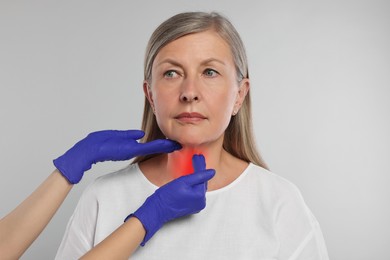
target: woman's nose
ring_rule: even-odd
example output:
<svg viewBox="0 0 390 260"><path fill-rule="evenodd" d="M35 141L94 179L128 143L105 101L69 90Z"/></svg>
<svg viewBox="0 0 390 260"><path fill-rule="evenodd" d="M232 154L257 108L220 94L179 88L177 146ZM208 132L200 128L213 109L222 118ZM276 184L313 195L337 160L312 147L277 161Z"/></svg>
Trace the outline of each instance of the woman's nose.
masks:
<svg viewBox="0 0 390 260"><path fill-rule="evenodd" d="M196 80L190 78L186 78L182 83L181 89L180 100L180 101L185 102L189 102L198 101L200 100L199 87L198 82L197 84Z"/></svg>
<svg viewBox="0 0 390 260"><path fill-rule="evenodd" d="M198 101L199 99L197 95L195 95L183 93L180 97L180 100L183 102L187 102Z"/></svg>

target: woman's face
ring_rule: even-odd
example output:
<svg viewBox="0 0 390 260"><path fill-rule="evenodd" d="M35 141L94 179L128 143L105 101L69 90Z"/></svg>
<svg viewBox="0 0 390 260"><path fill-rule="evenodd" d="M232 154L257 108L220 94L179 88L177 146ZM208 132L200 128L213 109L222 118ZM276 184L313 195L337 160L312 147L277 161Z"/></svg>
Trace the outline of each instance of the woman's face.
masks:
<svg viewBox="0 0 390 260"><path fill-rule="evenodd" d="M232 115L236 113L241 105L249 88L249 79L244 79L238 83L237 74L230 49L226 42L216 33L212 30L184 36L168 44L161 49L154 60L152 68L152 78L150 82L144 81L144 91L154 111L158 125L167 138L178 141L184 146L197 146L207 144L223 138L224 132L228 125Z"/></svg>

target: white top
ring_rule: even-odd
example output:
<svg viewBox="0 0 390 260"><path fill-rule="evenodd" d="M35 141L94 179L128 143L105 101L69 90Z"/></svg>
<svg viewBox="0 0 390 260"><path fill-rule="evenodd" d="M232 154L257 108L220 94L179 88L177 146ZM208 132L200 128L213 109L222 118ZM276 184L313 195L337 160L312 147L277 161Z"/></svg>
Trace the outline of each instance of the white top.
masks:
<svg viewBox="0 0 390 260"><path fill-rule="evenodd" d="M130 259L168 259L235 259L275 259L282 260L286 259L329 260L328 255L319 224L306 205L297 187L281 177L253 164L249 164L245 171L233 182L225 187L214 191L206 192L206 208L197 214L172 221L164 225L147 243L144 247L139 247ZM84 192L69 222L62 242L57 253L56 259L77 259L109 235L122 224L125 217L136 210L158 187L151 183L142 173L136 163L122 170L97 178Z"/></svg>

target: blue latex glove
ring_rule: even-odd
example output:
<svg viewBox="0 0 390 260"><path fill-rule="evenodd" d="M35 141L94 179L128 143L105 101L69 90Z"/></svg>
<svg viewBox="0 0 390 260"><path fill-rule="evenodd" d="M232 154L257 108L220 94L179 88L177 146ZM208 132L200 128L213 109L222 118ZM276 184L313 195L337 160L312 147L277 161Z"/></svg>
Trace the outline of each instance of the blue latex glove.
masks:
<svg viewBox="0 0 390 260"><path fill-rule="evenodd" d="M63 155L52 161L56 167L70 183L75 184L80 181L85 171L89 170L92 166L92 164L105 161L119 161L128 160L136 156L160 153L168 153L182 148L179 143L169 140L160 139L145 143L139 143L135 140L142 138L144 136L144 132L140 130L128 130L124 131L114 130L106 130L91 133L85 138L77 143Z"/></svg>
<svg viewBox="0 0 390 260"><path fill-rule="evenodd" d="M206 199L205 194L207 190L207 181L211 179L215 174L215 170L210 169L208 170L205 169L205 160L203 155L194 155L192 159L194 171L194 173L189 175L183 176L172 181L156 190L151 196L147 198L143 205L134 213L128 216L124 221L133 216L139 219L147 232L141 244L142 246L167 222L174 219L188 215L197 213L206 207Z"/></svg>

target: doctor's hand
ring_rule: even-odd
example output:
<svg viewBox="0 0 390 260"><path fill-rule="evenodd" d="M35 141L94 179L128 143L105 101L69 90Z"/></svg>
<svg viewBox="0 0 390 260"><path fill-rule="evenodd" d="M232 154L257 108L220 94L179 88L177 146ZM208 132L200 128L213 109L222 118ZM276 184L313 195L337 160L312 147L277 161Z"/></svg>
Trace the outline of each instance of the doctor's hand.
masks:
<svg viewBox="0 0 390 260"><path fill-rule="evenodd" d="M215 174L215 170L210 169L206 170L205 160L203 155L194 155L192 159L194 171L194 173L189 175L183 176L168 183L156 190L151 196L147 198L143 205L134 213L128 216L125 221L131 217L135 217L139 219L145 228L146 234L144 239L141 244L142 246L167 222L174 219L188 215L197 213L206 207L206 199L205 195L207 190L207 181L211 179Z"/></svg>
<svg viewBox="0 0 390 260"><path fill-rule="evenodd" d="M84 172L90 169L92 165L98 162L109 161L119 161L128 160L136 156L139 156L158 153L169 153L182 148L179 143L169 140L160 139L145 143L139 143L136 141L144 136L144 132L140 130L128 130L124 131L114 130L105 130L91 133L85 138L77 143L63 155L52 161L56 167L71 184L75 184L79 182L83 176Z"/></svg>

